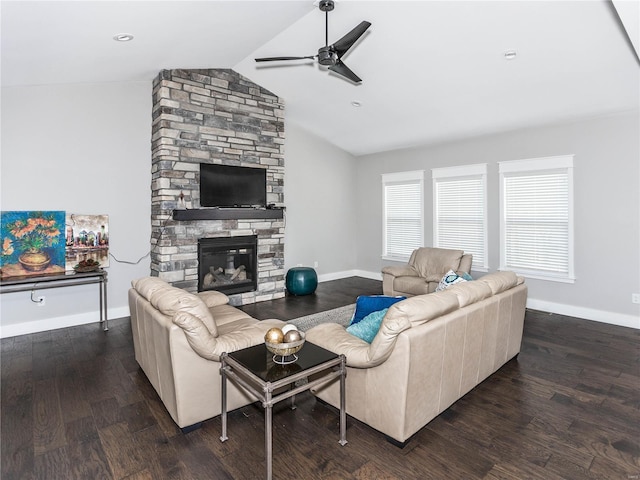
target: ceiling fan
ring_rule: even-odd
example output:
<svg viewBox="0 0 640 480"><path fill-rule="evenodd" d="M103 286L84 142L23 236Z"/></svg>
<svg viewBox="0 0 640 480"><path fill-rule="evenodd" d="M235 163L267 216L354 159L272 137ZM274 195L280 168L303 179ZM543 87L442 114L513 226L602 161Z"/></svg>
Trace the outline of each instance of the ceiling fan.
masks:
<svg viewBox="0 0 640 480"><path fill-rule="evenodd" d="M318 5L320 10L325 12L325 46L320 48L317 55L307 56L289 56L258 58L254 60L258 62L283 61L309 59L313 59L317 58L320 65L328 66L329 70L343 76L356 83L363 81L342 62L341 58L355 43L365 32L372 24L366 21L362 22L340 39L330 46L328 43L328 12L332 11L335 5L333 0L320 0Z"/></svg>

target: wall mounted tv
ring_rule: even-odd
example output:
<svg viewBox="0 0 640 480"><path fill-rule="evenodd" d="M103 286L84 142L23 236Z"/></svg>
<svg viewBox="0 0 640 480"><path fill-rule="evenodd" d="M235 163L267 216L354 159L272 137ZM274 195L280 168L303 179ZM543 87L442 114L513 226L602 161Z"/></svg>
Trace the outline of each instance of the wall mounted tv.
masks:
<svg viewBox="0 0 640 480"><path fill-rule="evenodd" d="M262 168L243 167L214 164L200 164L200 206L205 207L266 207L266 169Z"/></svg>

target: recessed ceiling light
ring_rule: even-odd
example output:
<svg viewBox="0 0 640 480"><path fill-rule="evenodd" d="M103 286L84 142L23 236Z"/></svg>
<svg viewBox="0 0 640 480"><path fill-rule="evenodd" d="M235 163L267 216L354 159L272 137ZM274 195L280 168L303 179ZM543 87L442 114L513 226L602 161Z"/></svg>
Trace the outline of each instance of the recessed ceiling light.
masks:
<svg viewBox="0 0 640 480"><path fill-rule="evenodd" d="M516 50L508 50L504 52L504 55L505 59L510 60L512 60L516 58L517 54Z"/></svg>
<svg viewBox="0 0 640 480"><path fill-rule="evenodd" d="M360 101L355 101L355 100L351 102L351 105L356 108L361 106L362 105Z"/></svg>
<svg viewBox="0 0 640 480"><path fill-rule="evenodd" d="M130 34L125 33L121 33L114 36L113 39L114 40L118 42L127 42L133 40L134 36Z"/></svg>

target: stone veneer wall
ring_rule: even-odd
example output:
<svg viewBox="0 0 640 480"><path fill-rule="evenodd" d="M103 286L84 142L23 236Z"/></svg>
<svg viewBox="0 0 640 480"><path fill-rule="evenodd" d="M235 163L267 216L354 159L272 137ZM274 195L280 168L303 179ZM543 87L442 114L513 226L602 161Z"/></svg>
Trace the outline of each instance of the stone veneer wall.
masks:
<svg viewBox="0 0 640 480"><path fill-rule="evenodd" d="M284 158L284 105L278 97L231 70L225 69L201 70L162 70L153 82L152 179L152 203L151 274L160 277L175 286L197 292L197 242L199 238L258 235L258 291L229 296L232 304L237 305L284 297L284 220L215 220L173 221L172 210L178 207L179 197L182 191L187 209L199 209L199 163L214 163L267 169L267 202L283 206Z"/></svg>

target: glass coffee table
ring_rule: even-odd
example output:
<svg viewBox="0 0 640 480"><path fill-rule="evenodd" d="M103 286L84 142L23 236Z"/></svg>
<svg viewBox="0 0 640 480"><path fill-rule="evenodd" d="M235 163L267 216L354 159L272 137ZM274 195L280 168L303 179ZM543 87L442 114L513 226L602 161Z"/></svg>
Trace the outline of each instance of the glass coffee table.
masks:
<svg viewBox="0 0 640 480"><path fill-rule="evenodd" d="M294 363L283 365L274 362L273 357L264 344L257 345L234 352L221 354L222 397L221 406L222 434L220 438L222 442L227 441L227 419L226 398L228 379L241 386L260 400L265 411L265 439L266 479L272 480L272 405L291 397L291 406L295 409L295 395L333 378L340 377L340 436L339 443L343 446L347 443L346 436L345 387L346 363L345 356L336 354L309 342L305 342L301 350L297 352L298 360ZM314 379L298 385L294 384L313 375ZM290 388L281 392L284 386Z"/></svg>

